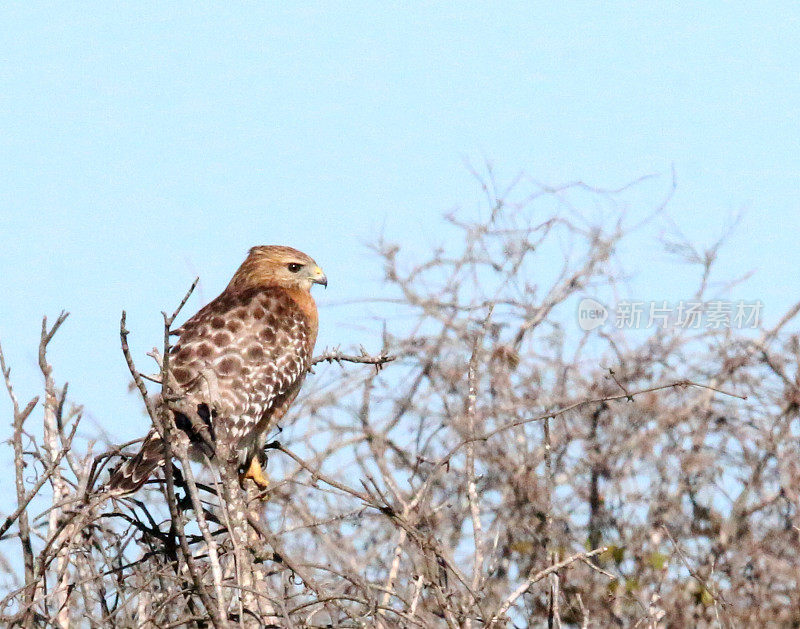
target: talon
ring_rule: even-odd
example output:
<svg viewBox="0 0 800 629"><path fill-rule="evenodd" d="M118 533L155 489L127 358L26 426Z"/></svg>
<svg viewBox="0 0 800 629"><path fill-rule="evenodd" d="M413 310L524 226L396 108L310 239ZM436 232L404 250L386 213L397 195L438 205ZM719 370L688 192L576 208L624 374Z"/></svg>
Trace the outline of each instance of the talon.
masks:
<svg viewBox="0 0 800 629"><path fill-rule="evenodd" d="M241 478L241 483L243 484L245 479L250 478L262 490L267 488L269 484L269 479L264 474L257 456L254 456L251 460L249 467Z"/></svg>

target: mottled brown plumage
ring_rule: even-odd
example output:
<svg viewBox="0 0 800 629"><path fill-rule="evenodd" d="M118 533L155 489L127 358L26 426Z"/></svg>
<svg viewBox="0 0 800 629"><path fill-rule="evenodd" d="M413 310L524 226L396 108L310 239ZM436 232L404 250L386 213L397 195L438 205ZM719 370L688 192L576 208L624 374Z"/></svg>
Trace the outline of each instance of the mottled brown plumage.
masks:
<svg viewBox="0 0 800 629"><path fill-rule="evenodd" d="M317 309L309 290L314 283L327 284L326 276L309 256L289 247L265 246L253 248L224 291L177 330L179 338L170 351L170 370L181 392L184 408L198 409L201 417L206 409L214 409L214 415L208 418L213 439L225 439L239 455L239 464L259 483L262 478L257 456L264 446L268 432L285 413L297 395L311 361L318 325ZM154 428L146 438L139 453L122 465L109 482L109 490L119 494L129 493L138 489L165 460L163 443ZM197 445L202 441L191 429L191 422L179 414L174 418L184 440Z"/></svg>

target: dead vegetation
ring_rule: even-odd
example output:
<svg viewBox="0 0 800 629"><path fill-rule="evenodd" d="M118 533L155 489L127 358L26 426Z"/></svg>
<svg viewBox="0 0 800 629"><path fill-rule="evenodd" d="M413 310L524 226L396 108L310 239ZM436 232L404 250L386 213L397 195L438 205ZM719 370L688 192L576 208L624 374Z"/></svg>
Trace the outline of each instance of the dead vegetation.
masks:
<svg viewBox="0 0 800 629"><path fill-rule="evenodd" d="M573 627L797 626L800 622L798 585L800 344L791 326L800 303L768 328L656 326L638 332L609 323L586 333L577 326L576 305L583 295L608 300L624 293L618 246L632 235L615 202L626 191L599 191L578 183L556 189L520 182L500 192L488 176L482 220L448 216L449 245L416 262L388 241L375 246L385 270L386 322L379 353L322 353L298 403L268 451L271 485L264 495L239 490L235 473L190 464L180 451L165 475L131 498L106 500L99 489L120 450L101 452L74 437L82 416L48 362L46 350L67 315L43 325L39 356L45 391L39 399L17 400L6 355L1 365L13 407L13 455L17 506L0 523L4 591L0 611L6 626L178 627L183 626L372 627ZM672 249L697 265L696 302L718 300L725 289L708 287L717 253L672 243ZM606 204L612 219L589 222L574 208L578 203ZM123 319L122 344L143 401L150 395L127 348ZM149 404L151 419L165 433L177 429ZM174 317L165 315L165 344ZM167 381L168 364L160 363L160 380Z"/></svg>

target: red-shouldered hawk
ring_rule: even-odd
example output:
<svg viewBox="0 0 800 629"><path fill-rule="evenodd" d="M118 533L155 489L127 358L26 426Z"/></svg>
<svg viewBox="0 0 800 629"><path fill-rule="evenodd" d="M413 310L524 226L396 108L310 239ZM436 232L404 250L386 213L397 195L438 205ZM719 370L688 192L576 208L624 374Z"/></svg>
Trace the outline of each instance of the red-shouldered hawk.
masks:
<svg viewBox="0 0 800 629"><path fill-rule="evenodd" d="M327 278L314 260L302 252L283 246L259 246L252 249L223 292L174 332L180 337L170 352L170 370L182 391L184 408L205 409L213 440L227 439L232 451L239 452L239 466L260 486L266 485L259 460L268 432L284 414L297 395L311 361L318 330L318 313L310 291L313 284L327 285ZM107 488L116 495L135 492L165 460L164 445L154 427L145 439L138 454L124 463L111 477ZM200 441L187 418L176 412L175 424L194 444Z"/></svg>

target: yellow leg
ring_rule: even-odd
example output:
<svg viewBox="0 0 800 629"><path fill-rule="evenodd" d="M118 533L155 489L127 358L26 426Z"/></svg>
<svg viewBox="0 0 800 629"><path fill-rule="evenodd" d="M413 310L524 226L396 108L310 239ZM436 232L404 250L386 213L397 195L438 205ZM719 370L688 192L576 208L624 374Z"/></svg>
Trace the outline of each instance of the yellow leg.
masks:
<svg viewBox="0 0 800 629"><path fill-rule="evenodd" d="M253 456L248 469L242 477L242 484L246 478L252 479L255 484L261 489L265 489L269 484L269 480L264 474L258 459L258 456Z"/></svg>

